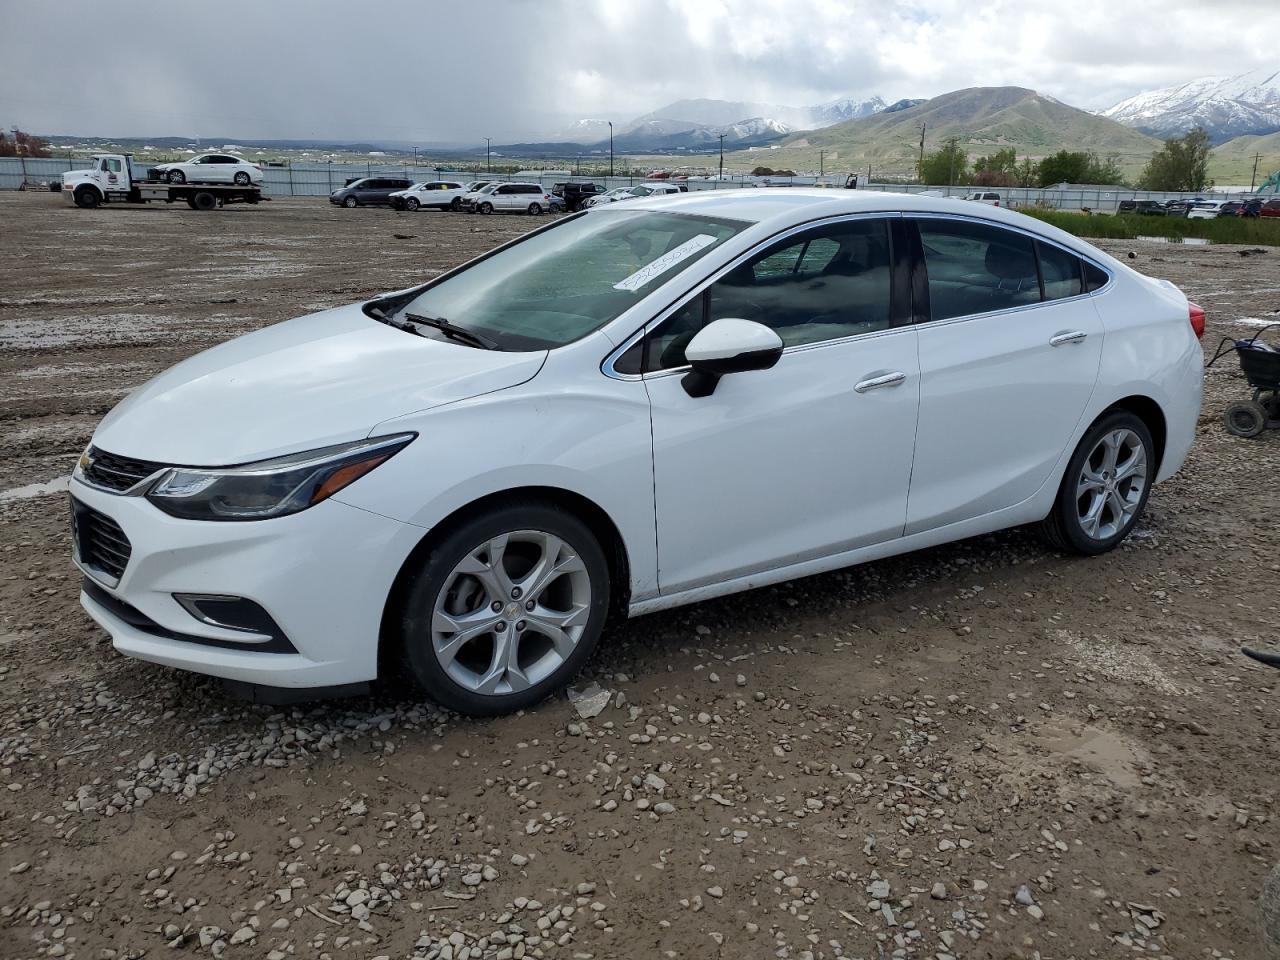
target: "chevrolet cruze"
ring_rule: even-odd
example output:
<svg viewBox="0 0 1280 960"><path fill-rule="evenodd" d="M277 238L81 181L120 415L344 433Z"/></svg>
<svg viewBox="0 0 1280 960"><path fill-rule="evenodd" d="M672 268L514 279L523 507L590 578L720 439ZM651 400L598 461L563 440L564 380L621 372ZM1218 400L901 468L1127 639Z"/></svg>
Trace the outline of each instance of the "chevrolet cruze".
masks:
<svg viewBox="0 0 1280 960"><path fill-rule="evenodd" d="M791 190L698 192L602 207L557 221L419 286L271 326L192 357L138 389L103 420L75 470L70 492L83 605L126 655L223 678L253 690L290 687L312 696L365 686L381 674L404 672L441 703L471 714L526 707L569 681L589 657L610 618L654 611L1017 525L1037 524L1059 549L1097 555L1123 541L1141 515L1153 485L1175 474L1189 451L1200 404L1203 312L1168 282L1145 277L1077 238L1017 213L956 200L877 193Z"/></svg>

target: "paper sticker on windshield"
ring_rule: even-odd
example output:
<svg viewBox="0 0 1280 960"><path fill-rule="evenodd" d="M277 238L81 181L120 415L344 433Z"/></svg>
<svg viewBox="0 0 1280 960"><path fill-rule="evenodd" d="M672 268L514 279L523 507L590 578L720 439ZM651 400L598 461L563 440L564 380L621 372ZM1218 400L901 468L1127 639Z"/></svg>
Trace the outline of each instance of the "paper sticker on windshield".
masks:
<svg viewBox="0 0 1280 960"><path fill-rule="evenodd" d="M617 290L634 291L682 261L687 259L706 247L715 243L716 237L703 234L696 236L659 257L644 267L612 286Z"/></svg>

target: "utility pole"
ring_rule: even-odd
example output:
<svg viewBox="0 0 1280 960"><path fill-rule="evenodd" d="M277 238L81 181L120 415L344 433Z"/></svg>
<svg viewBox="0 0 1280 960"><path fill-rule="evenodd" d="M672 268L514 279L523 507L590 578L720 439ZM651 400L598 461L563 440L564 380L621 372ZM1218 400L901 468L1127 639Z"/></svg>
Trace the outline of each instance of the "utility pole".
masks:
<svg viewBox="0 0 1280 960"><path fill-rule="evenodd" d="M722 134L718 135L719 143L719 175L718 179L722 181L724 172L724 161L723 146L726 134Z"/></svg>
<svg viewBox="0 0 1280 960"><path fill-rule="evenodd" d="M927 122L922 122L920 129L919 157L918 162L918 178L923 180L923 158L925 138L925 133L927 126Z"/></svg>
<svg viewBox="0 0 1280 960"><path fill-rule="evenodd" d="M820 166L819 177L822 177L824 174L824 150L819 150L820 158Z"/></svg>
<svg viewBox="0 0 1280 960"><path fill-rule="evenodd" d="M610 163L609 176L613 178L614 172L614 155L613 132L613 125L611 121L607 121L609 128L609 149Z"/></svg>
<svg viewBox="0 0 1280 960"><path fill-rule="evenodd" d="M485 137L486 145L486 172L491 172L490 149L491 138Z"/></svg>
<svg viewBox="0 0 1280 960"><path fill-rule="evenodd" d="M1253 192L1256 182L1257 169L1262 155L1259 153L1255 155L1253 168L1253 172L1251 176L1251 181L1250 192Z"/></svg>

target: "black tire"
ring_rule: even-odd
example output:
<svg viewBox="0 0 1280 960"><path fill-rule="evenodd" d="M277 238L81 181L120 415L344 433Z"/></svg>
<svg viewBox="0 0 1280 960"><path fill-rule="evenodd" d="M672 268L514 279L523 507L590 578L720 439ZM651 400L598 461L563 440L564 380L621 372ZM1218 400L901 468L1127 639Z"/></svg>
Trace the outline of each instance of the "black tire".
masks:
<svg viewBox="0 0 1280 960"><path fill-rule="evenodd" d="M494 208L491 202L483 202L478 205L477 209L480 214L488 215L493 213Z"/></svg>
<svg viewBox="0 0 1280 960"><path fill-rule="evenodd" d="M76 205L84 209L93 209L99 206L101 198L97 190L90 187L81 187L75 191L74 197Z"/></svg>
<svg viewBox="0 0 1280 960"><path fill-rule="evenodd" d="M409 211L414 211L418 210L420 204L416 198L410 197L404 201L405 208Z"/></svg>
<svg viewBox="0 0 1280 960"><path fill-rule="evenodd" d="M359 207L359 202L355 196L347 196L343 202L343 206L349 209Z"/></svg>
<svg viewBox="0 0 1280 960"><path fill-rule="evenodd" d="M542 211L542 207L539 203L535 202L530 204L527 209L528 215L535 216L541 215Z"/></svg>
<svg viewBox="0 0 1280 960"><path fill-rule="evenodd" d="M1068 463L1052 508L1040 525L1040 533L1052 548L1067 553L1094 556L1110 551L1125 539L1143 514L1156 474L1155 447L1149 430L1144 422L1133 413L1123 410L1112 410L1099 418L1082 438ZM1128 521L1111 536L1094 539L1081 527L1076 489L1086 461L1104 435L1119 428L1131 430L1139 439L1145 449L1147 473L1136 509Z"/></svg>
<svg viewBox="0 0 1280 960"><path fill-rule="evenodd" d="M410 573L401 596L400 607L392 621L404 671L421 689L443 706L471 716L498 715L530 707L568 684L591 656L601 634L608 614L611 584L605 553L588 526L575 515L550 503L537 500L519 500L478 515L452 528L416 558L417 569ZM570 656L543 680L519 692L487 696L468 689L445 672L432 648L431 629L436 599L457 564L469 553L502 533L535 529L559 537L579 555L586 569L591 588L588 621Z"/></svg>
<svg viewBox="0 0 1280 960"><path fill-rule="evenodd" d="M1235 436L1248 439L1258 436L1267 428L1268 419L1266 407L1254 400L1235 402L1227 407L1223 415L1224 423L1228 432Z"/></svg>
<svg viewBox="0 0 1280 960"><path fill-rule="evenodd" d="M214 194L206 191L199 191L192 196L191 203L194 208L201 211L210 211L215 209L218 205L218 201Z"/></svg>
<svg viewBox="0 0 1280 960"><path fill-rule="evenodd" d="M454 197L450 203L448 209L455 212L461 209L461 199L458 197Z"/></svg>
<svg viewBox="0 0 1280 960"><path fill-rule="evenodd" d="M183 172L179 170L172 170L167 173L167 181L174 184L181 184L187 182Z"/></svg>
<svg viewBox="0 0 1280 960"><path fill-rule="evenodd" d="M236 185L243 186L249 186L251 179L247 172L241 171L234 174L233 181Z"/></svg>

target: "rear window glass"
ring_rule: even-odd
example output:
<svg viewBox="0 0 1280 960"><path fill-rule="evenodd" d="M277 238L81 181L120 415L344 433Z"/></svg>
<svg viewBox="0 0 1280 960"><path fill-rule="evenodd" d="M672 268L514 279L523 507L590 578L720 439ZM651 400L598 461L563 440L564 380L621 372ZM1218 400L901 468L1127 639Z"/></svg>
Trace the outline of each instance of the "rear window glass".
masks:
<svg viewBox="0 0 1280 960"><path fill-rule="evenodd" d="M927 269L931 319L938 320L983 313L1040 302L1040 290L1034 249L1029 237L999 228L971 222L921 219L918 223Z"/></svg>

